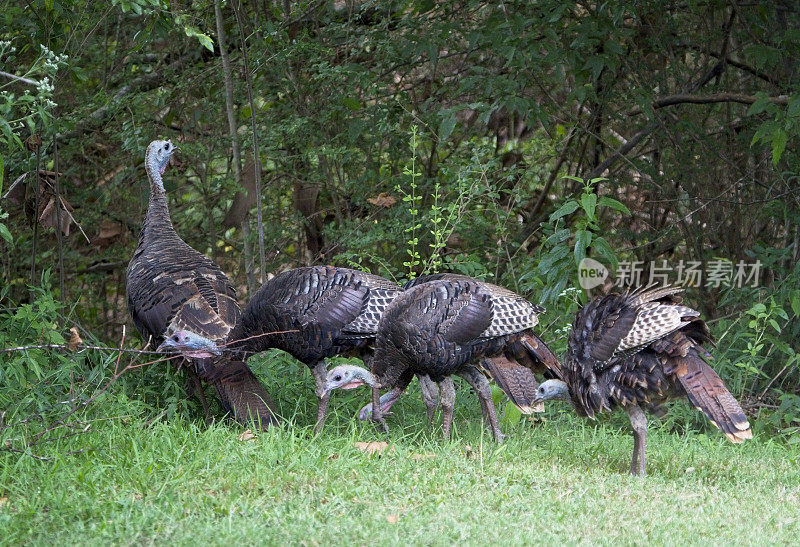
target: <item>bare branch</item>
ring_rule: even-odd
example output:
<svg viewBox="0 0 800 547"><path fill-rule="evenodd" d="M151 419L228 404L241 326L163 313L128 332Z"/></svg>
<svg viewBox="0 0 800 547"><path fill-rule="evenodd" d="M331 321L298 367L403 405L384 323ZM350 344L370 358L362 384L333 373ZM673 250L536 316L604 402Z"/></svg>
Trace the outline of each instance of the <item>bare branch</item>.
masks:
<svg viewBox="0 0 800 547"><path fill-rule="evenodd" d="M39 85L39 82L26 78L18 76L2 71L0 71L0 76L4 76L4 77L25 83L30 85L37 86Z"/></svg>
<svg viewBox="0 0 800 547"><path fill-rule="evenodd" d="M735 93L720 93L708 95L698 95L682 93L668 96L655 99L652 103L653 108L657 109L679 104L709 104L725 102L731 102L743 104L753 104L760 98L755 96ZM771 103L781 105L787 105L789 100L789 95L781 95L773 97L765 98ZM627 112L627 116L633 116L641 114L642 110L639 106Z"/></svg>

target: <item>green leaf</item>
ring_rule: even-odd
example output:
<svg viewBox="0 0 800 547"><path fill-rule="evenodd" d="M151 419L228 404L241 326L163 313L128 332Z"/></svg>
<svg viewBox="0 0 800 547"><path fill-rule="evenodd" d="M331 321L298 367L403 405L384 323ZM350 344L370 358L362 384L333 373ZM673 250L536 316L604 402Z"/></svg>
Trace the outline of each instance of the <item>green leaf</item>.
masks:
<svg viewBox="0 0 800 547"><path fill-rule="evenodd" d="M764 111L769 104L769 100L767 96L763 93L759 93L759 95L754 103L751 104L746 113L746 115L751 116L756 115Z"/></svg>
<svg viewBox="0 0 800 547"><path fill-rule="evenodd" d="M522 417L522 413L513 403L509 401L506 405L503 415L502 421L505 428L510 428L514 426L519 422Z"/></svg>
<svg viewBox="0 0 800 547"><path fill-rule="evenodd" d="M579 230L576 234L576 240L574 250L574 255L576 266L586 257L586 250L590 244L592 239L592 233L586 230Z"/></svg>
<svg viewBox="0 0 800 547"><path fill-rule="evenodd" d="M207 49L212 52L214 52L213 41L208 35L200 33L197 37L200 43Z"/></svg>
<svg viewBox="0 0 800 547"><path fill-rule="evenodd" d="M546 241L546 245L554 246L561 243L565 241L570 237L571 233L569 229L564 228L559 230L558 230L548 237Z"/></svg>
<svg viewBox="0 0 800 547"><path fill-rule="evenodd" d="M551 222L570 214L577 210L580 206L578 202L573 200L570 200L563 204L560 208L550 215L549 220Z"/></svg>
<svg viewBox="0 0 800 547"><path fill-rule="evenodd" d="M13 246L13 237L8 229L4 223L0 223L0 237L7 241L10 246Z"/></svg>
<svg viewBox="0 0 800 547"><path fill-rule="evenodd" d="M447 140L452 133L456 125L457 121L455 115L452 111L442 111L440 113L443 117L440 123L438 131L438 137L440 142Z"/></svg>
<svg viewBox="0 0 800 547"><path fill-rule="evenodd" d="M792 310L796 317L800 315L800 290L794 290L791 295L790 300Z"/></svg>
<svg viewBox="0 0 800 547"><path fill-rule="evenodd" d="M210 51L214 52L213 41L208 35L201 32L195 27L188 26L184 28L185 35L189 37L193 37L197 38L201 45Z"/></svg>
<svg viewBox="0 0 800 547"><path fill-rule="evenodd" d="M772 155L773 165L776 165L780 159L785 149L787 143L788 137L787 133L783 129L779 128L772 133Z"/></svg>
<svg viewBox="0 0 800 547"><path fill-rule="evenodd" d="M341 100L342 104L352 111L361 110L362 106L359 100L355 97L343 97Z"/></svg>
<svg viewBox="0 0 800 547"><path fill-rule="evenodd" d="M630 212L626 205L619 201L613 198L606 196L601 196L598 201L598 205L601 207L608 207L615 210L619 211L625 214L630 214Z"/></svg>
<svg viewBox="0 0 800 547"><path fill-rule="evenodd" d="M611 265L615 271L618 267L618 260L616 255L607 241L602 237L595 237L591 248L596 252L599 257L604 259L607 263Z"/></svg>
<svg viewBox="0 0 800 547"><path fill-rule="evenodd" d="M789 101L786 111L787 118L791 118L800 117L800 96L793 96Z"/></svg>
<svg viewBox="0 0 800 547"><path fill-rule="evenodd" d="M597 203L597 195L593 193L584 193L581 197L581 205L590 220L595 219L595 211Z"/></svg>

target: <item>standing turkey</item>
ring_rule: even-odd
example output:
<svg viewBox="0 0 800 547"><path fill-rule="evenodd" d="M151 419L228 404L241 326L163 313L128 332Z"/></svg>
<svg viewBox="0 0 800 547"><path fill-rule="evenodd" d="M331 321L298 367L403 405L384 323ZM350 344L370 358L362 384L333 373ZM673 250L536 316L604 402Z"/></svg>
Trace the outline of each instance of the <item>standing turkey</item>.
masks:
<svg viewBox="0 0 800 547"><path fill-rule="evenodd" d="M462 376L477 392L485 416L497 441L503 439L496 416L487 378L473 365L482 359L503 356L513 363L518 355L523 356L526 363L539 371L550 370L557 374L561 365L550 350L531 330L538 322L538 316L544 310L512 292L497 286L461 277L432 280L419 284L400 294L384 313L379 325L371 371L348 365L336 367L327 374L326 390L341 388L348 389L367 384L373 388L372 419L383 424L382 406L379 400L379 387L403 390L415 375L427 375L442 386L443 431L448 438L453 415L454 393L450 377L455 374ZM492 367L487 365L489 372L493 374Z"/></svg>
<svg viewBox="0 0 800 547"><path fill-rule="evenodd" d="M351 269L329 266L311 266L284 271L262 285L244 309L240 320L231 334L228 348L247 356L272 348L282 349L308 366L315 380L316 393L319 398L316 431L321 430L326 416L330 393L323 390L327 370L323 359L345 352L354 351L365 357L374 338L382 313L393 299L402 292L400 286L379 276Z"/></svg>
<svg viewBox="0 0 800 547"><path fill-rule="evenodd" d="M538 383L532 371L538 367L530 358L527 351L521 344L510 344L505 350L509 355L499 355L481 359L481 365L508 396L511 401L522 413L527 415L539 410L540 404L534 405L533 400L537 397ZM472 281L478 283L495 294L515 301L521 298L511 291L490 283L476 280L465 275L443 272L419 276L407 282L402 289L407 290L427 282L441 280L453 280ZM428 421L432 420L439 396L438 384L425 375L418 376L423 399L427 407ZM380 397L381 412L385 415L403 392L398 386ZM372 403L368 403L359 412L358 416L362 421L372 418ZM442 381L446 399L454 393L451 378L447 377ZM547 377L554 377L551 373ZM519 363L525 363L526 367Z"/></svg>
<svg viewBox="0 0 800 547"><path fill-rule="evenodd" d="M148 146L145 157L145 166L150 183L150 196L148 209L137 247L127 269L127 295L129 312L137 328L144 338L158 347L159 351L179 351L188 362L187 370L203 403L204 411L208 413L198 376L213 385L225 409L241 421L250 417L260 420L263 427L276 422L268 397L262 386L245 364L221 356L221 348L240 315L234 288L226 276L214 262L188 245L177 235L171 222L162 177L170 158L176 147L169 141L155 140Z"/></svg>
<svg viewBox="0 0 800 547"><path fill-rule="evenodd" d="M630 471L636 475L645 475L646 418L643 408L683 395L735 444L753 437L746 415L715 372L702 357L708 355L702 344L714 344L707 326L696 311L680 304L679 288L660 288L624 294L612 294L595 299L578 312L571 332L561 380L548 380L540 386L537 400L562 399L569 400L580 415L594 418L596 413L620 406L626 410L634 432L634 448Z"/></svg>

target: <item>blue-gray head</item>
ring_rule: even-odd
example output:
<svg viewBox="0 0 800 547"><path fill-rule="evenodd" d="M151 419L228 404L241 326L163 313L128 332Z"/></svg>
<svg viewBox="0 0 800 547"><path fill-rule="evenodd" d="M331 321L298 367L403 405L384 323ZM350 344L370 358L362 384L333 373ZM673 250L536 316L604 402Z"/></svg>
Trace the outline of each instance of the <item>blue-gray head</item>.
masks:
<svg viewBox="0 0 800 547"><path fill-rule="evenodd" d="M171 156L178 148L172 144L170 140L154 140L148 145L145 156L145 166L149 176L163 191L163 184L159 184Z"/></svg>
<svg viewBox="0 0 800 547"><path fill-rule="evenodd" d="M536 392L536 396L532 404L538 404L538 403L550 400L562 400L571 401L569 391L566 383L560 380L553 379L542 382Z"/></svg>
<svg viewBox="0 0 800 547"><path fill-rule="evenodd" d="M166 337L163 343L158 347L156 351L171 352L180 352L184 357L197 359L204 358L209 358L215 355L221 355L221 351L215 342L206 337L200 335L186 330L177 330Z"/></svg>
<svg viewBox="0 0 800 547"><path fill-rule="evenodd" d="M340 365L330 370L327 374L323 390L326 393L335 389L353 389L363 385L368 385L374 387L378 384L374 375L364 368L353 365Z"/></svg>

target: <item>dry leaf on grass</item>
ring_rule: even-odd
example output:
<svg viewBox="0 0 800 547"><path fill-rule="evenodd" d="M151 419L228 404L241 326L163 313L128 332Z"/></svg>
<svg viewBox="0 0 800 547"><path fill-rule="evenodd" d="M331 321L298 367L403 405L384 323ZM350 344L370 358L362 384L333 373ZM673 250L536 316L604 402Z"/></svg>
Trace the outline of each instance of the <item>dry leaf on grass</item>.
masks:
<svg viewBox="0 0 800 547"><path fill-rule="evenodd" d="M68 346L71 351L75 351L78 347L83 341L79 335L77 328L73 326L70 330L71 335L68 344Z"/></svg>
<svg viewBox="0 0 800 547"><path fill-rule="evenodd" d="M246 429L238 438L240 441L247 442L252 442L255 440L256 436L250 429Z"/></svg>
<svg viewBox="0 0 800 547"><path fill-rule="evenodd" d="M389 451L393 451L395 449L393 447L389 448L389 443L382 441L373 441L369 442L355 442L354 446L363 452L370 454L381 454L388 449Z"/></svg>
<svg viewBox="0 0 800 547"><path fill-rule="evenodd" d="M386 519L388 523L395 524L399 521L399 515L395 514L389 514L391 515L387 515Z"/></svg>
<svg viewBox="0 0 800 547"><path fill-rule="evenodd" d="M437 455L430 453L418 453L420 454L415 453L410 456L410 460L411 459L415 461L418 461L430 459L434 459Z"/></svg>
<svg viewBox="0 0 800 547"><path fill-rule="evenodd" d="M473 459L477 458L477 454L475 453L470 445L465 445L463 451L464 456L469 459Z"/></svg>
<svg viewBox="0 0 800 547"><path fill-rule="evenodd" d="M0 509L8 503L8 497L0 497Z"/></svg>
<svg viewBox="0 0 800 547"><path fill-rule="evenodd" d="M396 202L397 198L387 193L383 192L377 196L372 198L368 198L367 201L372 204L378 206L388 208L392 207Z"/></svg>

